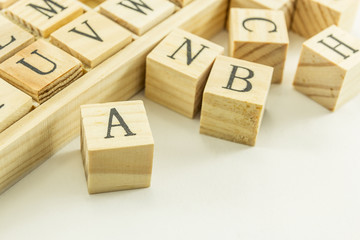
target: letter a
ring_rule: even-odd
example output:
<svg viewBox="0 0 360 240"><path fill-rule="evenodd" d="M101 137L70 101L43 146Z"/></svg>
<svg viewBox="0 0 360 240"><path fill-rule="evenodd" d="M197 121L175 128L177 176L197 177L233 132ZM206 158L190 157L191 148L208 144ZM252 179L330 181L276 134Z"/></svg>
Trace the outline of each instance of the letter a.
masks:
<svg viewBox="0 0 360 240"><path fill-rule="evenodd" d="M125 131L126 133L127 134L123 136L132 136L137 135L131 131L128 126L115 108L112 108L110 111L109 120L108 122L107 135L104 139L113 138L115 137L111 135L111 129L114 127L118 127L118 126L122 127ZM117 118L117 119L119 122L119 124L113 124L113 117Z"/></svg>

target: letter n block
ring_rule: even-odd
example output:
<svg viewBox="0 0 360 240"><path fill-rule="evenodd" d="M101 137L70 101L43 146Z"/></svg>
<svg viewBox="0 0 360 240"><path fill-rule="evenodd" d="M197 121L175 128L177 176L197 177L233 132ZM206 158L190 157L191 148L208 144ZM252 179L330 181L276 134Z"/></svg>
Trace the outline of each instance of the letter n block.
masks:
<svg viewBox="0 0 360 240"><path fill-rule="evenodd" d="M89 193L97 193L121 190L150 187L153 157L154 143L144 106L142 101L128 101L111 103L86 105L81 106L81 149Z"/></svg>
<svg viewBox="0 0 360 240"><path fill-rule="evenodd" d="M313 36L332 25L336 25L347 30L351 30L352 25L353 25L358 7L359 0L297 0L295 13L294 14L292 25L292 30L305 38L309 38Z"/></svg>
<svg viewBox="0 0 360 240"><path fill-rule="evenodd" d="M351 35L343 30L335 26L332 26L306 41L303 46L294 82L295 89L304 94L328 109L333 111L355 96L360 92L360 40L355 38Z"/></svg>
<svg viewBox="0 0 360 240"><path fill-rule="evenodd" d="M274 67L274 72L272 82L275 83L281 83L283 78L283 73L289 42L288 33L283 12L281 11L257 9L241 9L233 8L230 12L229 30L230 34L229 41L229 56L257 63L269 66Z"/></svg>
<svg viewBox="0 0 360 240"><path fill-rule="evenodd" d="M266 66L241 60L222 56L218 56L212 69L204 91L203 102L200 124L200 133L231 141L249 145L255 145L261 122L267 97L271 82L273 72L273 68Z"/></svg>
<svg viewBox="0 0 360 240"><path fill-rule="evenodd" d="M200 109L203 90L205 86L207 78L215 58L219 55L223 53L223 47L217 45L204 39L179 29L177 29L168 35L148 56L146 62L146 74L145 93L146 97L192 119Z"/></svg>

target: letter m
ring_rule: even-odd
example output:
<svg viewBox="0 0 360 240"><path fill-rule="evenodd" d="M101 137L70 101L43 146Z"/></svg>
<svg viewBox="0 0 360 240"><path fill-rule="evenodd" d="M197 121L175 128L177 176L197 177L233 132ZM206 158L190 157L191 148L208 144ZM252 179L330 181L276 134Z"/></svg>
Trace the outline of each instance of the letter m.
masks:
<svg viewBox="0 0 360 240"><path fill-rule="evenodd" d="M27 6L31 7L39 12L44 15L48 17L49 20L51 18L58 13L55 8L59 8L62 11L67 8L52 0L41 0L48 6L42 6L36 5L32 3L28 4Z"/></svg>

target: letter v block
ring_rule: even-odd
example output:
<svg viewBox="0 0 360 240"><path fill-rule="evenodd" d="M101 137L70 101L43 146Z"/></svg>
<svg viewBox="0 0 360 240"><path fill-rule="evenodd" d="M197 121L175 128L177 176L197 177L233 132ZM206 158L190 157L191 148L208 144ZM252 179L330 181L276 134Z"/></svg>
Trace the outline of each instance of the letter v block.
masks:
<svg viewBox="0 0 360 240"><path fill-rule="evenodd" d="M150 187L154 146L153 138L146 114L144 106L142 101L128 101L111 103L86 105L81 106L81 149L89 193L97 193L121 190Z"/></svg>
<svg viewBox="0 0 360 240"><path fill-rule="evenodd" d="M328 109L333 111L355 96L360 92L360 41L348 33L336 26L332 26L306 41L303 45L300 59L294 82L295 89L304 94Z"/></svg>
<svg viewBox="0 0 360 240"><path fill-rule="evenodd" d="M229 56L257 63L269 66L274 67L274 71L272 83L281 83L283 78L283 74L289 42L288 33L286 26L284 15L282 11L255 9L241 9L233 8L230 12L230 26L229 31L230 35L229 40Z"/></svg>
<svg viewBox="0 0 360 240"><path fill-rule="evenodd" d="M203 90L209 73L213 63L216 57L223 53L224 48L215 44L185 31L178 29L168 35L148 56L146 62L146 69L145 92L146 97L192 119L200 109Z"/></svg>
<svg viewBox="0 0 360 240"><path fill-rule="evenodd" d="M101 14L93 11L89 11L51 34L50 41L61 48L79 59L87 65L93 68L131 42L132 38L132 34L130 32Z"/></svg>
<svg viewBox="0 0 360 240"><path fill-rule="evenodd" d="M100 12L121 25L138 35L142 35L150 29L171 15L175 10L175 5L167 0L108 0L100 5Z"/></svg>
<svg viewBox="0 0 360 240"><path fill-rule="evenodd" d="M20 51L13 56L0 64L0 76L7 81L21 90L33 97L34 100L40 103L44 102L71 83L83 75L83 70L81 62L62 50L43 40L38 40Z"/></svg>
<svg viewBox="0 0 360 240"><path fill-rule="evenodd" d="M20 0L5 10L5 14L12 18L17 22L21 24L28 29L38 35L46 38L54 31L82 14L83 10L79 4L72 0Z"/></svg>
<svg viewBox="0 0 360 240"><path fill-rule="evenodd" d="M273 71L274 68L246 61L223 56L219 56L216 60L210 74L204 93L200 124L200 133L231 141L249 145L255 145L263 115L266 101L271 82Z"/></svg>

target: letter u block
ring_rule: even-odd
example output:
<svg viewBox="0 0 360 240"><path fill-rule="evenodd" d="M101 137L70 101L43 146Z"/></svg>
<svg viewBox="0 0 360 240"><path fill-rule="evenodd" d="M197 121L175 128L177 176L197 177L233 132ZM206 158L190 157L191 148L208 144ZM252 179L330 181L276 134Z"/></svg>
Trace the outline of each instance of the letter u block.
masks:
<svg viewBox="0 0 360 240"><path fill-rule="evenodd" d="M129 101L112 103L85 105L81 106L81 149L89 193L96 193L150 187L151 178L154 146L154 143L144 106L142 101Z"/></svg>
<svg viewBox="0 0 360 240"><path fill-rule="evenodd" d="M233 8L230 12L230 26L229 31L230 35L229 40L229 56L257 63L269 66L274 67L274 72L272 82L275 83L281 83L283 78L283 74L289 42L288 33L283 11L256 9L241 9Z"/></svg>
<svg viewBox="0 0 360 240"><path fill-rule="evenodd" d="M222 54L224 49L222 47L190 33L177 29L171 33L147 56L146 65L146 74L145 93L146 97L171 109L190 118L194 117L200 109L203 90L209 73L216 56Z"/></svg>
<svg viewBox="0 0 360 240"><path fill-rule="evenodd" d="M210 74L204 93L200 124L200 133L231 141L254 146L256 141L263 115L266 101L271 82L273 72L273 68L266 66L241 60L223 56L219 56L216 60Z"/></svg>
<svg viewBox="0 0 360 240"><path fill-rule="evenodd" d="M360 92L360 40L341 29L335 26L332 26L306 41L303 45L300 59L294 82L295 89L309 97L323 106L333 111L355 96Z"/></svg>

